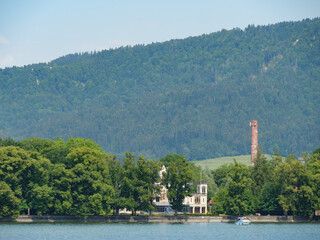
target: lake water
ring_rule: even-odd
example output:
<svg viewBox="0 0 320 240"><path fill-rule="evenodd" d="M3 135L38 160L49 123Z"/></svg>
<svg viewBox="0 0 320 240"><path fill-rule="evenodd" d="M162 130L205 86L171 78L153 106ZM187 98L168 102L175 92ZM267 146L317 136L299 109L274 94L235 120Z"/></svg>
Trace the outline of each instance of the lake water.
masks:
<svg viewBox="0 0 320 240"><path fill-rule="evenodd" d="M179 224L133 224L87 223L80 224L76 223L66 223L62 224L58 223L0 223L0 239L5 240L20 239L18 240L41 239L51 240L55 239L82 240L101 239L124 240L148 239L161 240L174 239L180 240L191 239L206 240L204 239L217 240L221 239L228 240L253 240L260 239L273 240L277 239L290 240L320 240L320 224L312 224L308 223L304 224L274 224L270 223L266 224L260 224L256 223L246 226L238 226L232 223L201 223Z"/></svg>

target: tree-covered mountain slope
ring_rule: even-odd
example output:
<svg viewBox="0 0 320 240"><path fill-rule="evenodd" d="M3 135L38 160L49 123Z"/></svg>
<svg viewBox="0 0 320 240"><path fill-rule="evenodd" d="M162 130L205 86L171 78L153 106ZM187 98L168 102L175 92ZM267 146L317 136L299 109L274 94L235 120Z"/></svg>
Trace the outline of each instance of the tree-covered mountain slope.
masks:
<svg viewBox="0 0 320 240"><path fill-rule="evenodd" d="M289 152L297 154L306 151L311 151L320 145L319 111L320 96L320 18L295 22L286 22L265 26L249 26L245 29L223 30L219 32L184 39L131 47L126 47L98 52L67 55L46 64L36 64L23 67L8 68L0 70L0 136L21 139L30 137L53 138L83 137L92 139L102 146L107 152L120 154L129 151L151 157L161 157L168 153L179 153L192 160L224 156L249 154L251 134L249 124L250 120L258 120L259 130L259 144L264 146L264 152L271 154L277 147L283 156Z"/></svg>

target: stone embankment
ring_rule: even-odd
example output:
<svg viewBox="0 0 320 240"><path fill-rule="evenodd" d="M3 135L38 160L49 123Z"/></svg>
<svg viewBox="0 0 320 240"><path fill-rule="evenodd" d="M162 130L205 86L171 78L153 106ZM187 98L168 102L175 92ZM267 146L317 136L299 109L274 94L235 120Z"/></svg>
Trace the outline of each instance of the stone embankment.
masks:
<svg viewBox="0 0 320 240"><path fill-rule="evenodd" d="M37 223L47 223L78 222L80 223L85 222L89 222L94 223L94 222L117 223L220 223L222 222L227 223L231 223L236 221L236 217L230 216L89 216L81 218L76 217L72 216L38 216L34 215L28 216L22 215L17 218L0 218L0 222L4 222ZM253 223L292 223L315 222L319 222L320 219L312 220L312 221L307 218L303 217L295 216L247 216Z"/></svg>

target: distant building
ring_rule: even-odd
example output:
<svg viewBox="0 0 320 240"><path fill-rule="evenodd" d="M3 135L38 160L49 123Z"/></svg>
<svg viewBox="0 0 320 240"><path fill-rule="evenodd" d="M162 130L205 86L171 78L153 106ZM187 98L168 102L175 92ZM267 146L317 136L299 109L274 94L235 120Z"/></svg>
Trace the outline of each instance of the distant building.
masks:
<svg viewBox="0 0 320 240"><path fill-rule="evenodd" d="M168 190L164 187L166 186L161 186L160 193L160 195L156 197L154 201L153 200L153 204L156 208L157 209L156 212L167 213L173 212L173 211L167 197L167 194ZM162 168L159 173L160 177L161 180L163 176L163 174L166 170L165 166L163 164ZM161 184L159 183L158 183L159 185Z"/></svg>
<svg viewBox="0 0 320 240"><path fill-rule="evenodd" d="M197 185L197 193L196 193L189 197L186 197L183 202L184 207L183 212L192 214L195 213L206 214L207 212L207 182L198 182ZM168 213L172 213L173 211L167 197L167 194L168 190L164 187L166 186L161 186L161 188L160 195L156 197L156 198L153 203L153 205L157 208L156 212ZM159 173L161 179L163 175L163 174L166 170L165 166L164 165Z"/></svg>
<svg viewBox="0 0 320 240"><path fill-rule="evenodd" d="M193 194L192 196L188 197L185 198L183 204L184 204L186 209L189 209L189 213L199 213L206 214L207 212L207 182L198 182L197 185L197 193Z"/></svg>

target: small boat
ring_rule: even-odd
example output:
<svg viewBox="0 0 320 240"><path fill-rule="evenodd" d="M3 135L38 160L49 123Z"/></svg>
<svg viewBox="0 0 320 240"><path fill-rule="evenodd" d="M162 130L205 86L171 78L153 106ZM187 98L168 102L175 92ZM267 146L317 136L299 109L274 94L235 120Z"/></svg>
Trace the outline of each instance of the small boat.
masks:
<svg viewBox="0 0 320 240"><path fill-rule="evenodd" d="M238 225L247 225L251 224L251 222L248 218L244 217L239 217L235 224Z"/></svg>

